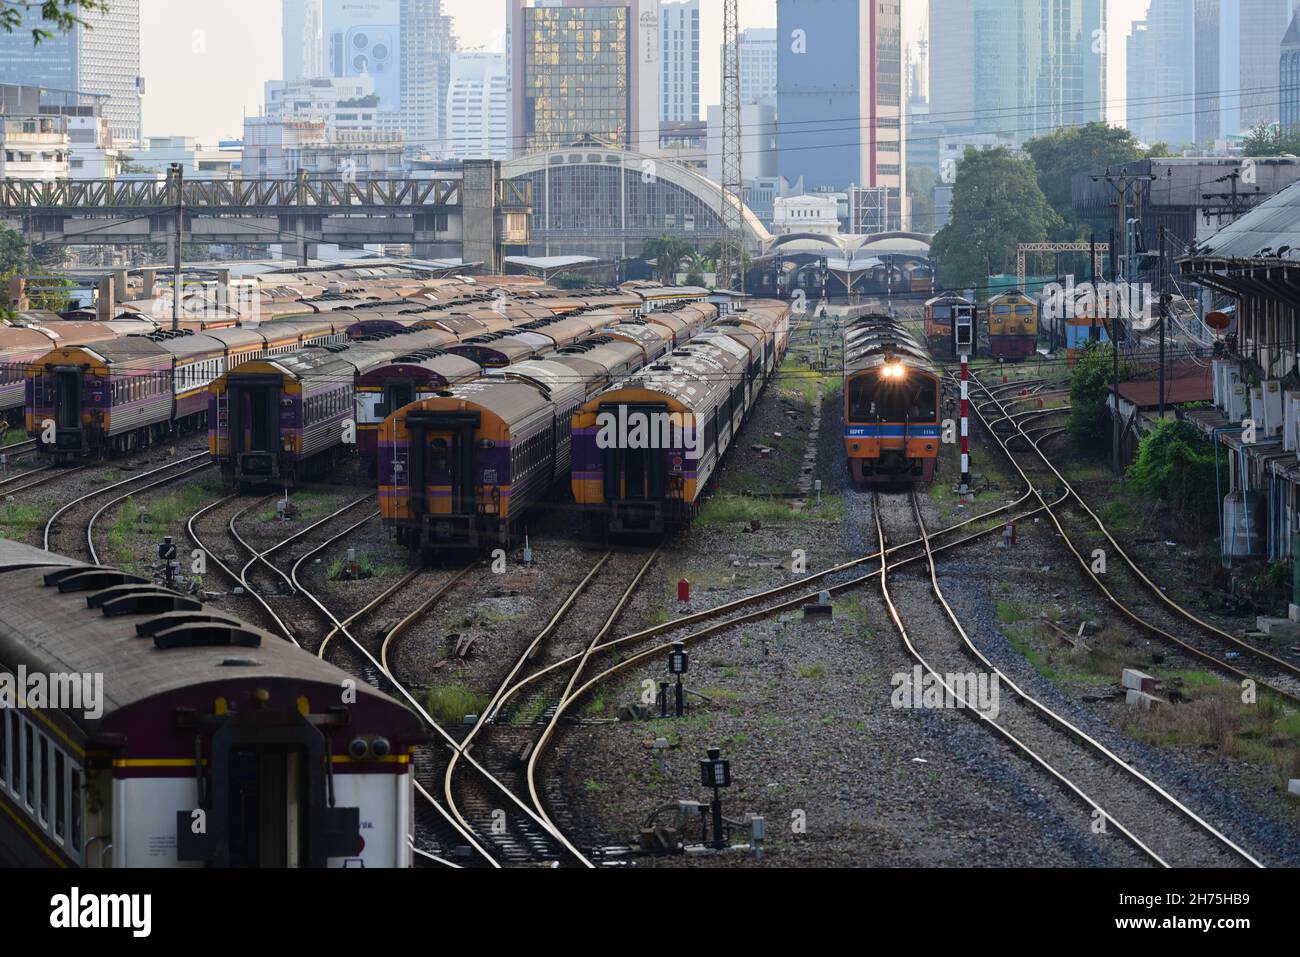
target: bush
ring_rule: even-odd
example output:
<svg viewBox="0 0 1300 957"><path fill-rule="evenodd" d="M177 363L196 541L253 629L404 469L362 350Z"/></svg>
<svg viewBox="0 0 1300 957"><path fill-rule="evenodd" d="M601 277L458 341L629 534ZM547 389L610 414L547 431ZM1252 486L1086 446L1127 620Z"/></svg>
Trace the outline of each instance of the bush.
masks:
<svg viewBox="0 0 1300 957"><path fill-rule="evenodd" d="M1109 446L1110 437L1108 403L1108 391L1111 383L1113 359L1108 348L1103 350L1093 342L1080 355L1070 375L1071 411L1069 430L1076 451L1094 453Z"/></svg>
<svg viewBox="0 0 1300 957"><path fill-rule="evenodd" d="M1140 444L1137 460L1127 469L1127 478L1134 488L1147 496L1165 501L1177 512L1208 526L1217 523L1218 505L1218 489L1227 487L1226 463L1221 463L1219 480L1216 484L1214 450L1210 439L1191 423L1175 420L1164 420Z"/></svg>

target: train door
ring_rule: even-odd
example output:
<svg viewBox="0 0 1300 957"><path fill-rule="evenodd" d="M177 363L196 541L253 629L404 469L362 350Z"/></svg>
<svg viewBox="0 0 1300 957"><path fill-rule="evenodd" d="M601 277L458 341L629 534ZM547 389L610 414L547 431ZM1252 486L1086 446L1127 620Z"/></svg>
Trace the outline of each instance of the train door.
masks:
<svg viewBox="0 0 1300 957"><path fill-rule="evenodd" d="M195 828L196 811L177 811L176 849L178 861L202 863L214 867L325 867L331 859L356 859L362 852L360 808L334 805L333 757L319 724L324 717L255 709L209 716L215 728L210 739L203 740L204 769L199 781L199 802L205 827Z"/></svg>
<svg viewBox="0 0 1300 957"><path fill-rule="evenodd" d="M237 475L241 477L274 477L280 444L279 418L280 414L278 379L249 378L245 380L232 379L228 381L227 393L230 454L235 464Z"/></svg>
<svg viewBox="0 0 1300 957"><path fill-rule="evenodd" d="M80 429L81 423L82 389L82 378L78 370L61 370L56 372L55 389L55 423L58 430L73 433Z"/></svg>
<svg viewBox="0 0 1300 957"><path fill-rule="evenodd" d="M415 401L415 389L414 382L409 380L386 382L384 386L384 398L383 402L388 414L395 412Z"/></svg>
<svg viewBox="0 0 1300 957"><path fill-rule="evenodd" d="M271 746L240 747L232 751L229 770L228 829L230 840L230 867L282 868L302 866L303 856L305 813L301 803L306 789L304 756L301 749Z"/></svg>
<svg viewBox="0 0 1300 957"><path fill-rule="evenodd" d="M472 515L475 511L474 488L474 434L480 420L479 412L417 412L408 416L406 422L411 438L411 494L412 510L417 514L433 514ZM434 509L431 498L446 499L449 505L447 509Z"/></svg>
<svg viewBox="0 0 1300 957"><path fill-rule="evenodd" d="M667 452L655 438L660 435L658 424L666 420L668 413L666 405L658 404L601 407L601 411L615 414L620 425L618 438L603 450L602 473L604 480L604 496L607 502L633 500L657 500L665 495Z"/></svg>

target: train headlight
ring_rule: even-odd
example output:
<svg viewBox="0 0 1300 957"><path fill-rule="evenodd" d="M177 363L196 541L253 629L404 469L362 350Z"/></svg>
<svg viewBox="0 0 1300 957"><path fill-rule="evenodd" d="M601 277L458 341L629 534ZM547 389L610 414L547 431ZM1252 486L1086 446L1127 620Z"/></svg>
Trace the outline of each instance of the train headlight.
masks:
<svg viewBox="0 0 1300 957"><path fill-rule="evenodd" d="M387 738L381 737L376 737L371 744L371 753L380 758L388 756L391 752L391 745Z"/></svg>
<svg viewBox="0 0 1300 957"><path fill-rule="evenodd" d="M365 757L369 750L369 746L365 739L358 737L351 740L348 747L350 756L355 759L359 760Z"/></svg>
<svg viewBox="0 0 1300 957"><path fill-rule="evenodd" d="M855 453L860 452L860 444L855 442L851 444L851 451Z"/></svg>

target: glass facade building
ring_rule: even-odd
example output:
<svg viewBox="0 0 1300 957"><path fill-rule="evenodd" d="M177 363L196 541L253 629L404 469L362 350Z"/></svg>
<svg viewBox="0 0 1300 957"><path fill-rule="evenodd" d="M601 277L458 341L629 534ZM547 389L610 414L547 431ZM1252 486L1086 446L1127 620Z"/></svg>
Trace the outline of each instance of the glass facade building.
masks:
<svg viewBox="0 0 1300 957"><path fill-rule="evenodd" d="M567 144L586 134L623 147L628 142L631 107L629 75L629 7L530 7L524 9L524 33L514 41L522 47L524 75L518 78L522 95L522 124L516 132L527 152Z"/></svg>
<svg viewBox="0 0 1300 957"><path fill-rule="evenodd" d="M0 83L35 86L106 96L103 112L115 141L120 144L136 145L142 143L140 80L140 0L113 0L108 10L82 14L87 24L34 45L29 28L10 34L0 32Z"/></svg>
<svg viewBox="0 0 1300 957"><path fill-rule="evenodd" d="M1296 12L1291 22L1282 43L1279 63L1280 121L1281 128L1293 130L1300 128L1300 12Z"/></svg>
<svg viewBox="0 0 1300 957"><path fill-rule="evenodd" d="M777 144L780 175L793 184L802 178L805 190L828 189L841 192L853 187L883 187L890 191L890 226L897 229L906 226L906 171L901 32L901 7L898 0L777 0L778 70Z"/></svg>
<svg viewBox="0 0 1300 957"><path fill-rule="evenodd" d="M975 132L1007 134L1018 143L1061 127L1105 120L1106 91L1106 0L967 0L973 4ZM941 56L940 49L931 48L932 62ZM931 108L941 110L937 102Z"/></svg>

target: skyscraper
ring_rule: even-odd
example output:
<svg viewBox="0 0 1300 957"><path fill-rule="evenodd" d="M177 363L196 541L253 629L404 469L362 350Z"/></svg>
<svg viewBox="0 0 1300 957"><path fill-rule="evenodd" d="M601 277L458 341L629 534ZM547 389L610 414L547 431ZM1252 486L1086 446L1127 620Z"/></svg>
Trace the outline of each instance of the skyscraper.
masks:
<svg viewBox="0 0 1300 957"><path fill-rule="evenodd" d="M929 123L935 135L970 132L974 129L975 91L975 3L971 0L929 0L929 52L928 63Z"/></svg>
<svg viewBox="0 0 1300 957"><path fill-rule="evenodd" d="M659 6L660 49L661 67L659 119L663 122L693 121L699 119L700 107L700 35L699 0L663 0Z"/></svg>
<svg viewBox="0 0 1300 957"><path fill-rule="evenodd" d="M1281 126L1285 129L1293 131L1300 127L1300 12L1296 12L1281 43L1279 70L1280 113L1279 120Z"/></svg>
<svg viewBox="0 0 1300 957"><path fill-rule="evenodd" d="M457 52L452 55L449 87L445 112L447 120L447 146L449 155L456 159L507 159L511 156L509 134L510 101L508 77L508 63L505 54L490 52Z"/></svg>
<svg viewBox="0 0 1300 957"><path fill-rule="evenodd" d="M446 142L446 106L452 55L456 45L451 18L442 14L441 0L400 0L401 61L400 66L400 120L409 147L416 150L440 150Z"/></svg>
<svg viewBox="0 0 1300 957"><path fill-rule="evenodd" d="M19 84L108 96L102 114L107 118L114 140L119 144L139 145L142 141L140 58L140 0L114 0L106 11L81 13L86 25L78 25L66 34L59 34L35 46L29 31L21 29L13 34L0 33L0 83Z"/></svg>
<svg viewBox="0 0 1300 957"><path fill-rule="evenodd" d="M1134 22L1127 44L1127 126L1139 139L1148 143L1165 142L1175 146L1193 143L1197 138L1196 67L1195 56L1188 54L1187 48L1196 31L1194 5L1184 0L1151 0L1144 20Z"/></svg>
<svg viewBox="0 0 1300 957"><path fill-rule="evenodd" d="M658 7L656 0L550 0L545 6L514 0L510 35L513 149L531 151L565 145L589 135L648 154L658 151L659 82L660 74Z"/></svg>
<svg viewBox="0 0 1300 957"><path fill-rule="evenodd" d="M1294 0L1195 0L1195 34L1191 44L1194 56L1197 142L1205 143L1244 133L1253 127L1278 121L1280 115L1277 70L1283 40L1296 5Z"/></svg>
<svg viewBox="0 0 1300 957"><path fill-rule="evenodd" d="M283 64L282 79L289 82L300 80L321 78L327 75L326 67L323 25L324 21L323 0L282 0L282 36Z"/></svg>
<svg viewBox="0 0 1300 957"><path fill-rule="evenodd" d="M1059 128L1105 119L1106 81L1105 0L974 0L974 108L976 133L1006 133L1017 143ZM932 50L933 59L939 59L939 50Z"/></svg>
<svg viewBox="0 0 1300 957"><path fill-rule="evenodd" d="M740 58L740 76L741 82L740 101L742 105L766 105L775 107L777 96L777 67L776 30L769 28L751 28L739 32L738 39ZM726 44L720 46L720 59L725 63ZM725 74L725 67L720 74Z"/></svg>
<svg viewBox="0 0 1300 957"><path fill-rule="evenodd" d="M892 0L777 0L778 70L777 134L781 175L792 183L802 177L807 188L884 187L890 191L888 219L894 229L905 220L906 171L900 5Z"/></svg>

